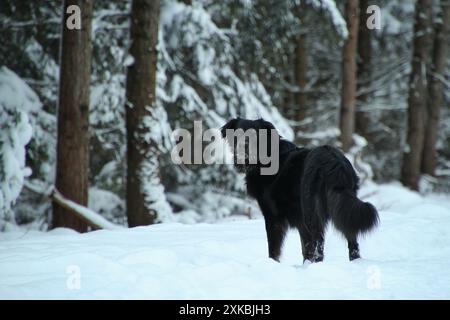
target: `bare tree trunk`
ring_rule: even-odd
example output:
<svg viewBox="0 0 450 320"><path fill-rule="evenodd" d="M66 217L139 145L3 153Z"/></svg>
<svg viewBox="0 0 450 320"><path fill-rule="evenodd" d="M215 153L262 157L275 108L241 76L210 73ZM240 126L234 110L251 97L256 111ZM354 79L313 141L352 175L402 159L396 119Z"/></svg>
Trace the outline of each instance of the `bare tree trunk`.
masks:
<svg viewBox="0 0 450 320"><path fill-rule="evenodd" d="M422 153L424 144L425 131L427 92L427 68L429 60L431 43L432 17L432 0L418 0L416 4L412 65L409 86L408 109L408 122L407 145L403 158L401 181L406 186L414 190L418 190L420 177Z"/></svg>
<svg viewBox="0 0 450 320"><path fill-rule="evenodd" d="M348 151L352 145L352 136L354 132L355 122L355 105L356 101L357 71L357 66L356 62L357 54L358 30L359 20L359 0L347 0L345 11L348 33L348 37L345 42L343 50L342 79L341 105L340 118L341 141L344 152Z"/></svg>
<svg viewBox="0 0 450 320"><path fill-rule="evenodd" d="M60 77L58 123L57 157L56 172L56 188L62 192L67 198L83 206L87 206L88 198L89 138L89 99L91 64L91 25L93 0L64 0L64 17L62 23L62 38L60 64ZM73 215L70 211L54 202L52 228L65 227L74 229L80 232L86 232L88 225L79 218ZM81 30L74 29L70 30L66 26L67 17L66 8L71 5L77 5L81 10Z"/></svg>
<svg viewBox="0 0 450 320"><path fill-rule="evenodd" d="M436 22L432 61L431 69L431 73L429 77L428 90L429 95L428 104L428 119L426 125L424 146L422 158L422 172L430 175L434 175L437 162L437 157L436 144L438 136L440 112L441 108L444 103L443 96L443 90L444 86L442 80L445 76L446 65L448 56L448 45L450 29L450 1L442 1L442 9L440 19Z"/></svg>
<svg viewBox="0 0 450 320"><path fill-rule="evenodd" d="M148 108L152 108L155 102L156 81L158 29L160 5L158 0L133 0L131 15L131 44L130 53L134 59L134 63L128 67L126 90L127 105L126 110L127 142L127 185L126 196L128 223L130 227L151 224L155 222L156 212L150 212L146 206L143 185L146 182L141 180L143 164L152 148L150 144L144 141L142 124L145 116L150 115Z"/></svg>
<svg viewBox="0 0 450 320"><path fill-rule="evenodd" d="M357 69L358 91L363 91L370 87L371 79L371 71L372 49L371 43L372 39L372 33L367 26L367 21L370 16L367 12L368 5L368 0L360 0L359 26L358 37L358 52ZM368 129L370 125L370 113L365 111L357 110L355 117L355 128L357 133L368 139ZM366 105L370 97L367 92L362 92L358 97L358 103L360 107Z"/></svg>
<svg viewBox="0 0 450 320"><path fill-rule="evenodd" d="M307 111L307 96L305 92L306 87L307 83L307 51L306 34L306 30L302 30L302 31L298 37L295 49L295 55L294 59L295 63L295 80L297 87L301 90L296 95L296 100L297 110L295 120L297 121L301 121L305 119ZM302 0L298 8L298 15L302 22L305 16L306 6L306 2Z"/></svg>

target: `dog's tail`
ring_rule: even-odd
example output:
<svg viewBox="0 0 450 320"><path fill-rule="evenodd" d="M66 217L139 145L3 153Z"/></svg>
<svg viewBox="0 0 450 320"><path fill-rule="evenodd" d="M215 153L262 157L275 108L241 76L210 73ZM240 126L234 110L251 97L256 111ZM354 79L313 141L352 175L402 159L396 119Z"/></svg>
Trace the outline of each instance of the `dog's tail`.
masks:
<svg viewBox="0 0 450 320"><path fill-rule="evenodd" d="M304 190L309 190L307 186L313 186L306 198L304 204L305 210L316 211L323 220L328 216L339 231L343 233L348 240L355 239L359 234L363 234L371 230L378 225L379 218L376 208L370 203L361 201L357 196L358 184L358 178L356 173L348 159L338 150L332 147L326 146L322 146L317 148L310 153L304 178ZM316 198L315 202L311 200Z"/></svg>
<svg viewBox="0 0 450 320"><path fill-rule="evenodd" d="M326 202L331 219L336 228L344 234L349 239L355 238L360 234L366 233L372 229L377 225L379 220L377 211L371 203L361 201L357 196L358 182L358 178L356 173L351 164L345 156L334 150L335 160L330 162L327 173Z"/></svg>
<svg viewBox="0 0 450 320"><path fill-rule="evenodd" d="M327 191L327 205L331 219L336 228L344 234L349 239L356 238L358 234L362 234L371 230L377 226L379 220L376 208L370 203L361 201L352 191L347 189L332 188Z"/></svg>

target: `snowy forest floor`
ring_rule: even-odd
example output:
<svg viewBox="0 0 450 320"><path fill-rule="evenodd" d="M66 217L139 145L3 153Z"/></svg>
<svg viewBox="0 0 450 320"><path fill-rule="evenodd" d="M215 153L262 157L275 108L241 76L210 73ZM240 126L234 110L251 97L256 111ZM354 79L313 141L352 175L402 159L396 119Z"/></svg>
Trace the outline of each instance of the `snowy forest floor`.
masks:
<svg viewBox="0 0 450 320"><path fill-rule="evenodd" d="M226 221L215 224L165 224L111 231L98 231L80 235L70 230L60 229L45 233L33 231L17 231L0 234L0 299L33 298L68 299L103 299L107 298L132 299L382 299L450 299L450 196L430 195L423 197L396 184L366 186L360 194L375 204L380 211L380 225L377 230L360 241L363 259L348 262L346 242L333 228L329 228L326 238L325 262L303 265L298 234L292 230L287 237L281 264L267 258L264 224L263 219Z"/></svg>

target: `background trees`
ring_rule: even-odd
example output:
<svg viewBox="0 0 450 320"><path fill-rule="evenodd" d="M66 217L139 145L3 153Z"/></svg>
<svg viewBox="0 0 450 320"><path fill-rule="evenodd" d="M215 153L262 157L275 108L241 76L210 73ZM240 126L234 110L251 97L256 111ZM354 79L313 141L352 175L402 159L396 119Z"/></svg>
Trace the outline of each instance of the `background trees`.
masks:
<svg viewBox="0 0 450 320"><path fill-rule="evenodd" d="M151 224L155 221L157 212L148 208L144 192L145 184L151 181L145 181L144 164L152 157L158 157L157 148L151 141L146 141L145 134L153 128L145 126L145 117L151 114L151 110L154 106L156 99L156 83L157 49L159 17L160 6L159 1L151 0L133 0L131 12L131 24L130 31L131 45L129 53L132 60L128 66L126 90L126 117L127 139L127 185L126 196L128 223L130 227ZM159 174L157 165L151 174Z"/></svg>
<svg viewBox="0 0 450 320"><path fill-rule="evenodd" d="M298 88L298 92L296 92L295 107L296 110L294 119L298 121L303 121L306 117L308 105L307 95L308 75L308 63L307 34L307 30L302 30L296 37L295 42L294 58L295 78L295 83ZM300 21L300 25L306 25L306 16L307 6L306 1L302 1L296 8L296 15Z"/></svg>
<svg viewBox="0 0 450 320"><path fill-rule="evenodd" d="M427 82L427 70L430 62L430 58L432 34L432 1L428 0L418 0L416 5L415 14L414 36L412 66L409 83L410 88L408 98L408 126L407 143L405 147L401 180L403 184L413 189L418 190L421 167L422 154L424 146L425 128L427 113L427 101L428 97Z"/></svg>
<svg viewBox="0 0 450 320"><path fill-rule="evenodd" d="M369 89L372 81L372 43L374 30L368 28L367 23L373 13L368 12L369 4L369 0L359 0L359 21L358 26L357 61L357 106L355 112L355 131L369 140L370 128L370 113L366 110L362 110L368 103L370 98Z"/></svg>
<svg viewBox="0 0 450 320"><path fill-rule="evenodd" d="M352 137L354 132L355 120L356 93L357 85L357 59L359 16L359 0L346 0L345 17L347 23L348 35L343 48L342 83L341 107L340 116L340 124L342 148L345 152L349 151L352 144Z"/></svg>
<svg viewBox="0 0 450 320"><path fill-rule="evenodd" d="M441 5L441 9L435 23L434 30L435 33L433 43L431 64L429 68L428 81L428 89L427 110L428 114L425 129L424 146L422 154L422 172L434 176L437 164L437 156L436 147L440 125L439 121L440 117L441 109L444 104L444 90L445 86L444 82L446 75L446 68L448 61L448 52L450 28L450 1L442 1Z"/></svg>
<svg viewBox="0 0 450 320"><path fill-rule="evenodd" d="M62 110L78 110L89 88L89 112L68 122L63 119L60 140L75 139L74 143L64 143L60 148L83 148L79 158L70 157L61 165L56 152L59 73L66 74L65 59L59 62L63 8L54 1L37 2L5 0L0 2L0 61L9 71L3 72L4 88L21 87L20 96L33 97L30 104L15 101L10 108L20 110L19 105L35 107L24 110L33 129L33 136L26 148L26 164L33 172L24 182L25 186L13 207L15 223L46 229L51 223L52 208L47 198L31 191L26 185L44 187L56 184L64 195L90 207L115 223L135 225L164 221L196 222L217 220L230 215L252 214L244 194L242 182L230 166L177 166L171 161L170 151L174 143L171 133L176 128L193 129L193 120L202 120L204 127L219 127L231 117L263 117L274 123L284 137L307 145L338 144L342 133L346 138L344 149L355 143L359 167L363 177L372 177L378 182L400 180L415 189L421 172L437 175L430 181L429 190L450 190L450 129L448 56L445 52L449 9L444 0L424 11L428 20L431 10L444 18L434 18L435 32L425 42L423 36L414 37L415 1L393 0L359 1L359 16L354 1L288 0L225 1L207 0L180 1L162 0L158 11L155 2L94 0L92 12L92 58L82 60L70 76L81 79L89 59L92 63L91 80L72 81L68 85L84 87L81 95L61 97L77 103L61 103ZM369 30L365 24L368 4L381 7L381 29ZM424 142L416 147L415 131L418 123L422 132ZM417 58L427 60L427 72L424 77ZM351 4L351 23L345 22L344 13ZM64 135L67 128L76 125L74 137ZM357 98L356 112L341 113L341 106L355 108ZM406 155L402 173L402 158L408 144L413 152ZM69 179L83 180L83 187L77 187ZM422 21L428 31L432 30L431 20ZM90 201L80 196L86 194L88 179ZM7 98L2 100L0 111L5 112ZM428 7L429 1L422 0L417 5ZM353 122L357 133L368 141L353 135ZM54 177L68 175L64 183ZM80 59L82 53L72 56L66 59ZM410 86L410 79L418 82L420 86Z"/></svg>
<svg viewBox="0 0 450 320"><path fill-rule="evenodd" d="M55 186L61 193L69 199L84 206L88 205L88 193L89 183L88 179L89 169L89 106L92 44L91 43L91 26L93 2L89 0L65 0L63 10L60 67L60 76L58 114L56 177ZM87 225L68 210L55 203L54 204L52 227L67 227L82 232L87 231ZM67 8L72 5L77 5L81 10L81 30L64 27L69 15Z"/></svg>

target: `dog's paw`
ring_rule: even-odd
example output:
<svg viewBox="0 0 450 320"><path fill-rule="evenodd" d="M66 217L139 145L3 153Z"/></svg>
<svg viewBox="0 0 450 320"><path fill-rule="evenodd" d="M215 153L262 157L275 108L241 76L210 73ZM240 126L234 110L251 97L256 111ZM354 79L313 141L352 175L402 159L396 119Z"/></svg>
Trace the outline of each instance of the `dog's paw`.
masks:
<svg viewBox="0 0 450 320"><path fill-rule="evenodd" d="M358 259L362 258L361 257L359 252L360 251L356 249L349 251L349 260L352 261Z"/></svg>

